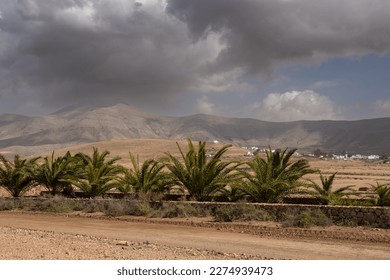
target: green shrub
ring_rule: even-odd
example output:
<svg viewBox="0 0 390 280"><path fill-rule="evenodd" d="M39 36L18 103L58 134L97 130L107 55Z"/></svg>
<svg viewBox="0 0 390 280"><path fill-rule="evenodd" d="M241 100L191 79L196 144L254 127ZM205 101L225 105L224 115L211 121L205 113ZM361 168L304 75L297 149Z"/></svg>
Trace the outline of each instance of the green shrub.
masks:
<svg viewBox="0 0 390 280"><path fill-rule="evenodd" d="M214 221L219 222L231 222L236 219L236 214L232 206L222 206L217 208L213 211L212 216L214 217Z"/></svg>
<svg viewBox="0 0 390 280"><path fill-rule="evenodd" d="M205 201L211 196L218 194L229 184L233 182L239 178L236 168L241 164L235 162L223 161L222 158L231 145L224 146L209 158L207 155L206 142L199 141L197 149L194 145L192 141L188 138L188 148L186 154L177 142L177 144L181 157L176 157L169 153L166 153L166 158L163 160L166 167L171 173L176 183L188 192L189 196L199 201Z"/></svg>
<svg viewBox="0 0 390 280"><path fill-rule="evenodd" d="M301 227L308 228L314 226L329 226L332 224L331 221L322 211L318 210L313 211L309 210L299 213L286 213L283 218L282 221L282 226L287 227Z"/></svg>
<svg viewBox="0 0 390 280"><path fill-rule="evenodd" d="M110 190L118 186L118 179L123 172L125 167L115 164L121 158L117 157L110 159L107 158L111 152L107 151L104 151L100 153L97 148L94 147L92 156L82 153L78 153L76 156L80 162L83 162L83 169L77 177L73 178L70 182L84 192L87 197L95 197L103 195Z"/></svg>
<svg viewBox="0 0 390 280"><path fill-rule="evenodd" d="M138 159L130 152L129 154L132 167L124 170L124 176L118 178L118 184L117 188L120 192L125 194L131 192L131 191L139 193L164 193L169 192L172 186L176 185L176 181L171 174L163 170L164 168L164 164L155 160L145 160L141 166Z"/></svg>
<svg viewBox="0 0 390 280"><path fill-rule="evenodd" d="M333 190L335 176L336 176L337 172L330 175L332 176L326 177L320 173L321 184L318 184L311 180L309 180L310 183L306 186L308 189L307 193L311 194L324 202L324 204L331 205L348 205L354 201L348 198L351 195L357 195L357 193L351 188L355 185L350 185L339 188L337 190Z"/></svg>
<svg viewBox="0 0 390 280"><path fill-rule="evenodd" d="M137 205L137 202L133 201L117 200L108 200L110 201L105 201L103 207L103 212L105 215L112 216L114 216L135 215L139 213Z"/></svg>
<svg viewBox="0 0 390 280"><path fill-rule="evenodd" d="M9 201L13 206L13 209L19 209L29 211L33 211L54 212L59 213L76 211L81 209L83 207L75 201L69 200L59 196L54 196L54 197L43 199L37 199L21 198L17 200Z"/></svg>
<svg viewBox="0 0 390 280"><path fill-rule="evenodd" d="M378 182L376 182L376 185L371 185L373 190L377 195L378 197L376 201L376 205L381 206L390 206L390 185L388 184L381 184Z"/></svg>
<svg viewBox="0 0 390 280"><path fill-rule="evenodd" d="M140 216L153 217L156 213L155 214L155 209L151 206L150 202L146 201L141 201L137 203L136 213L135 211L134 215Z"/></svg>
<svg viewBox="0 0 390 280"><path fill-rule="evenodd" d="M103 204L102 201L98 200L89 200L88 203L85 204L82 211L86 213L93 213L100 212L104 212L104 208L105 209Z"/></svg>
<svg viewBox="0 0 390 280"><path fill-rule="evenodd" d="M54 203L50 203L50 205L43 211L58 213L66 213L73 212L73 210L70 205L65 204L61 204L59 205Z"/></svg>
<svg viewBox="0 0 390 280"><path fill-rule="evenodd" d="M161 208L159 212L160 213L160 217L165 218L169 218L180 217L178 218L187 217L198 216L198 210L193 206L187 203L170 203L168 204L164 204Z"/></svg>
<svg viewBox="0 0 390 280"><path fill-rule="evenodd" d="M349 206L375 206L376 204L376 203L375 199L345 199L343 203L340 205Z"/></svg>
<svg viewBox="0 0 390 280"><path fill-rule="evenodd" d="M221 222L231 222L236 220L247 221L253 221L251 220L260 221L266 221L274 219L267 211L257 208L253 205L249 204L238 204L236 205L223 205L213 210L212 216L214 217L214 221Z"/></svg>
<svg viewBox="0 0 390 280"><path fill-rule="evenodd" d="M66 198L59 196L55 196L52 198L46 199L36 204L36 209L40 211L52 212L57 213L66 213L74 211L77 211L74 209L78 209L81 207L77 207L77 202L71 200L67 200Z"/></svg>
<svg viewBox="0 0 390 280"><path fill-rule="evenodd" d="M137 196L138 200L143 201L158 202L162 200L164 196L164 194L157 192L152 192L146 193L140 192L136 194L138 195Z"/></svg>
<svg viewBox="0 0 390 280"><path fill-rule="evenodd" d="M287 148L283 151L278 150L274 151L269 146L269 150L266 153L266 159L256 156L250 161L246 163L248 169L240 169L239 171L243 179L233 187L240 190L242 194L246 196L250 199L257 202L266 202L271 203L280 202L284 196L297 192L299 187L305 184L300 180L303 176L317 172L316 170L310 168L308 161L303 159L293 162L292 163L291 158L297 149L288 150Z"/></svg>
<svg viewBox="0 0 390 280"><path fill-rule="evenodd" d="M0 211L12 210L16 208L16 206L13 200L11 200L5 199L7 200L1 199L0 202Z"/></svg>
<svg viewBox="0 0 390 280"><path fill-rule="evenodd" d="M34 200L23 198L22 197L14 201L15 207L15 209L19 209L29 211L34 211L36 207L37 202Z"/></svg>

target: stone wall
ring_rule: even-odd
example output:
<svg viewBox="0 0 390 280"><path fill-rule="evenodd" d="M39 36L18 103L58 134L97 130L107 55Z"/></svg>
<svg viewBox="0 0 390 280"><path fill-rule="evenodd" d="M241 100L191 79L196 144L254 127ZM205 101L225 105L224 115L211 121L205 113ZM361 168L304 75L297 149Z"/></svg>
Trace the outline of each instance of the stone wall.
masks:
<svg viewBox="0 0 390 280"><path fill-rule="evenodd" d="M279 218L286 214L298 214L307 211L317 211L319 210L325 214L334 224L371 226L385 228L390 228L390 207L358 206L337 206L321 205L275 204L253 203L254 207L264 210L278 218ZM208 208L212 210L223 205L228 205L233 203L194 202L187 202L195 205Z"/></svg>
<svg viewBox="0 0 390 280"><path fill-rule="evenodd" d="M326 215L334 224L349 225L359 225L386 228L390 228L390 207L358 206L341 206L319 205L289 204L277 204L255 203L247 203L252 206L265 211L279 219L280 218L287 214L297 215L306 211L320 211ZM198 208L205 208L213 212L215 209L224 205L239 205L242 203L216 202L206 202L184 201L179 202L175 201L155 201L155 205L178 203L187 203L197 207ZM85 199L79 198L74 200L81 202L85 207L97 200L110 201L126 201L133 202L136 200L106 198L102 199ZM2 198L2 200L16 200L19 204L29 200L45 201L45 199L41 197L29 198L22 199L16 198Z"/></svg>

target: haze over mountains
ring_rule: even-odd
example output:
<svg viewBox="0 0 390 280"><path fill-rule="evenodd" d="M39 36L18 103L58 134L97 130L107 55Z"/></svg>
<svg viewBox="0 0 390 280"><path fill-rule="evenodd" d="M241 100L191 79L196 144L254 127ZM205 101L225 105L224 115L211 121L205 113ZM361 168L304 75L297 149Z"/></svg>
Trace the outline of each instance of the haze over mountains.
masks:
<svg viewBox="0 0 390 280"><path fill-rule="evenodd" d="M222 117L202 114L182 117L173 117L154 115L124 104L119 104L109 107L85 107L64 109L50 115L32 117L20 115L6 114L0 116L0 152L13 151L32 151L34 147L41 147L40 151L69 146L77 144L118 139L138 138L167 139L184 139L203 140L210 141L215 140L240 146L255 146L265 147L269 145L276 148L295 147L302 151L312 151L318 148L328 152L343 152L367 154L390 154L390 118L353 121L306 121L284 122L268 122L252 119Z"/></svg>

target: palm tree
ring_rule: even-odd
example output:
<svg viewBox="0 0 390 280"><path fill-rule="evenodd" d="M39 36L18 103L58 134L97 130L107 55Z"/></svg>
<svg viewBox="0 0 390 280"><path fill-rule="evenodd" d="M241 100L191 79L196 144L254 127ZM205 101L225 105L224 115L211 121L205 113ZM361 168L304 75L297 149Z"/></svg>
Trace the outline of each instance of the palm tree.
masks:
<svg viewBox="0 0 390 280"><path fill-rule="evenodd" d="M320 173L321 185L316 183L311 180L309 180L311 184L306 186L310 189L309 193L322 200L326 204L340 204L343 198L347 197L349 195L356 194L351 189L354 185L345 186L334 191L332 189L334 181L335 175L336 177L337 172L330 176L326 177L321 174Z"/></svg>
<svg viewBox="0 0 390 280"><path fill-rule="evenodd" d="M17 197L22 196L26 192L32 188L35 184L31 175L28 171L35 163L38 158L26 159L21 159L18 154L14 156L14 162L7 161L4 156L0 154L0 185L8 191L13 197Z"/></svg>
<svg viewBox="0 0 390 280"><path fill-rule="evenodd" d="M192 141L188 138L188 152L185 154L178 143L176 143L181 155L182 162L178 159L169 153L166 153L167 157L164 161L166 166L177 180L179 185L187 190L190 196L198 200L204 200L211 195L217 194L219 192L230 183L237 179L237 172L234 172L239 164L221 160L222 157L231 145L224 146L208 159L206 152L206 143L199 141L197 150L193 145Z"/></svg>
<svg viewBox="0 0 390 280"><path fill-rule="evenodd" d="M262 159L258 154L253 160L246 163L249 166L249 170L240 170L241 175L245 179L236 186L239 189L246 195L255 201L260 202L277 202L281 197L296 191L299 186L303 185L303 182L299 181L304 175L317 172L315 170L311 169L307 160L302 159L295 162L290 161L293 154L295 153L296 149L286 149L282 152L278 150L274 151L269 148L266 159Z"/></svg>
<svg viewBox="0 0 390 280"><path fill-rule="evenodd" d="M36 183L43 186L49 190L53 196L62 191L65 188L71 186L71 180L77 176L78 172L74 159L69 152L65 156L54 157L54 152L53 150L51 157L45 157L43 163L30 169L30 172L33 178Z"/></svg>
<svg viewBox="0 0 390 280"><path fill-rule="evenodd" d="M176 183L172 176L168 173L163 171L164 165L158 161L152 160L146 160L140 168L139 160L135 158L133 154L129 152L129 156L132 164L132 169L124 171L124 176L118 179L119 184L117 188L120 192L125 193L132 191L136 192L149 193L154 192L161 193L169 191L171 187Z"/></svg>
<svg viewBox="0 0 390 280"><path fill-rule="evenodd" d="M123 167L115 164L120 158L118 157L108 160L106 158L109 154L108 150L101 153L94 146L92 158L85 154L80 153L76 155L84 165L82 172L78 178L73 179L72 183L82 190L86 196L91 197L99 196L104 194L108 191L118 186L118 175L123 172Z"/></svg>
<svg viewBox="0 0 390 280"><path fill-rule="evenodd" d="M376 205L383 206L390 206L390 185L388 184L381 184L378 182L376 182L376 187L375 185L371 185L374 191L378 196L377 200L376 201Z"/></svg>

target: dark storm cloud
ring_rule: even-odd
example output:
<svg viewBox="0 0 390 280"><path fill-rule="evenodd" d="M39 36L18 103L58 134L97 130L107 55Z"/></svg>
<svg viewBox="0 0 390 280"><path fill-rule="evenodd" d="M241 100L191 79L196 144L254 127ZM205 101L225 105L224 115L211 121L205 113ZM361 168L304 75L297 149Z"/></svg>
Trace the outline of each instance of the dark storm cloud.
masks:
<svg viewBox="0 0 390 280"><path fill-rule="evenodd" d="M239 67L248 73L255 73L269 70L281 63L297 63L318 62L330 57L357 55L369 53L382 53L390 51L390 1L384 0L374 0L370 1L358 0L330 0L324 1L302 0L199 0L195 1L179 0L169 0L167 11L187 24L194 41L201 40L209 34L216 32L222 34L222 40L226 46L220 53L217 59L210 64L211 71L228 71Z"/></svg>
<svg viewBox="0 0 390 280"><path fill-rule="evenodd" d="M166 1L100 0L0 0L0 100L9 100L16 95L14 102L24 98L48 105L59 106L59 104L94 100L123 100L161 104L172 102L172 98L189 89L206 90L219 90L226 87L227 81L234 84L234 78L243 77L247 74L269 74L278 65L319 62L328 58L375 53L387 53L390 49L390 0L364 0L325 1L299 0L170 0Z"/></svg>
<svg viewBox="0 0 390 280"><path fill-rule="evenodd" d="M0 35L4 42L0 48L3 94L29 94L48 104L57 104L94 98L103 99L128 98L138 101L146 100L158 103L170 101L166 94L174 95L194 84L195 70L202 57L207 57L207 53L195 45L190 49L191 43L187 35L185 26L178 21L165 15L163 6L156 1L144 5L134 1L68 1L58 0L45 1L31 0L15 1L1 0L1 8Z"/></svg>

